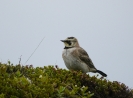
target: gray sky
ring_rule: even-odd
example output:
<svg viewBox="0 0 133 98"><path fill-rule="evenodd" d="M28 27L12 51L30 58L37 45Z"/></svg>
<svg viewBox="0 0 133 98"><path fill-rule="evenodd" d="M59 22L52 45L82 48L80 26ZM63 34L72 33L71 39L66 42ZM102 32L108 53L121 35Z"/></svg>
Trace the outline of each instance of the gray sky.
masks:
<svg viewBox="0 0 133 98"><path fill-rule="evenodd" d="M106 73L107 73L108 77L107 79L111 81L117 81L121 82L125 84L131 88L133 88L133 76L132 78L133 72L133 0L83 0L27 0L1 0L0 3L0 61L5 63L9 60L14 64L18 64L19 60L18 58L22 55L21 64L25 64L26 61L31 54L35 49L44 36L46 37L37 50L34 54L26 64L33 64L34 67L41 66L41 67L49 65L53 65L57 64L61 68L66 68L63 61L62 56L62 52L64 45L60 40L70 36L76 37L79 41L80 46L84 48L88 53L94 64L95 64L96 68L101 70Z"/></svg>

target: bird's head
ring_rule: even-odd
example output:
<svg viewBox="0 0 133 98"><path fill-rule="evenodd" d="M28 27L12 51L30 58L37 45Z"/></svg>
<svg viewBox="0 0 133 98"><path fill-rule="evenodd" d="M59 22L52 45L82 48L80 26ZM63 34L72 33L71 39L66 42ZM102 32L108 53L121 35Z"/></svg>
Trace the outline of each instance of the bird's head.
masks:
<svg viewBox="0 0 133 98"><path fill-rule="evenodd" d="M74 37L68 37L64 40L60 40L64 43L65 47L66 48L79 47L78 40Z"/></svg>

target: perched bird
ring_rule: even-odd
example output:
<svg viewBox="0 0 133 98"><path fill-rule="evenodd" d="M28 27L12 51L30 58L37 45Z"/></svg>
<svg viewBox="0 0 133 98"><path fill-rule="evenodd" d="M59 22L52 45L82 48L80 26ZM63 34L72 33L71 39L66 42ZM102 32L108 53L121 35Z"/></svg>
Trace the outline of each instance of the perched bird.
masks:
<svg viewBox="0 0 133 98"><path fill-rule="evenodd" d="M80 70L84 73L91 72L97 73L96 72L100 74L105 77L108 76L103 72L101 71L96 69L92 61L89 57L89 56L85 50L79 46L78 40L74 37L67 37L65 40L61 40L64 44L65 45L62 55L64 62L66 66L69 70Z"/></svg>

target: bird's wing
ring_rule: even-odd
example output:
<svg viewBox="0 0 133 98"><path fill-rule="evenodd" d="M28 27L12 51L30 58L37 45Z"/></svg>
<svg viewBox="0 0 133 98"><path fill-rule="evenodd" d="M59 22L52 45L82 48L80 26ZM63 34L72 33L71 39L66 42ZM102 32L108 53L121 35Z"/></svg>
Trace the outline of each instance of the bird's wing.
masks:
<svg viewBox="0 0 133 98"><path fill-rule="evenodd" d="M96 69L92 61L89 57L89 56L86 51L82 48L78 48L77 50L79 59L85 63L91 68L95 68Z"/></svg>

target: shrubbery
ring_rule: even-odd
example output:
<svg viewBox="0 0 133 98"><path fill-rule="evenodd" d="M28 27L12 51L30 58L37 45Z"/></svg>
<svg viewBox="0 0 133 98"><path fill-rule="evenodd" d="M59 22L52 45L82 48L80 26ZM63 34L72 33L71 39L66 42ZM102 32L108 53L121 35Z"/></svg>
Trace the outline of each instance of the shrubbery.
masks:
<svg viewBox="0 0 133 98"><path fill-rule="evenodd" d="M7 64L1 64L0 62L0 98L133 98L133 90L129 89L125 84L117 82L117 81L112 82L105 79L99 79L95 76L91 76L84 74L80 72L72 71L70 71L63 69L56 68L52 66L37 67L35 68L34 69L32 65L28 66L23 66L19 65L13 66L10 62Z"/></svg>

